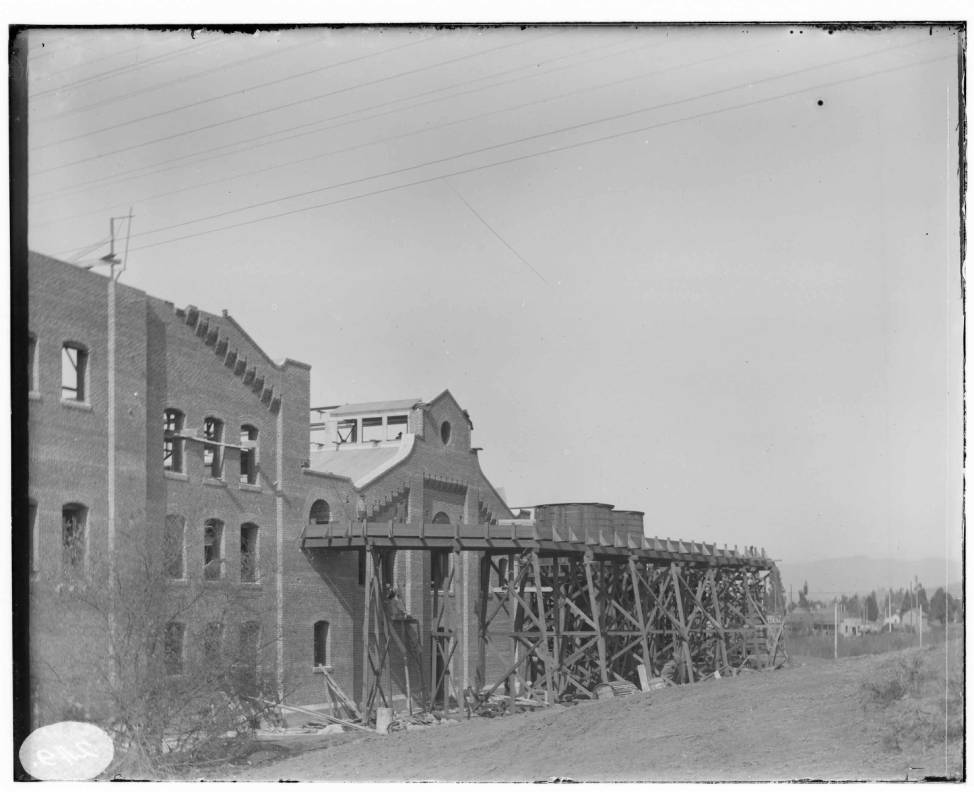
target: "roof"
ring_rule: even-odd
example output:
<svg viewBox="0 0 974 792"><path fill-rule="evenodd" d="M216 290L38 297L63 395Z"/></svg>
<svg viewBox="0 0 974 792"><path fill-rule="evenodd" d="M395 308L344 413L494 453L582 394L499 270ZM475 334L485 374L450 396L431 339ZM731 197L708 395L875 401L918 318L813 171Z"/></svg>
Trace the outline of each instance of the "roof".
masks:
<svg viewBox="0 0 974 792"><path fill-rule="evenodd" d="M384 412L396 410L410 410L423 402L418 398L407 399L393 400L359 403L346 404L330 411L331 416L351 415L356 414L374 412Z"/></svg>
<svg viewBox="0 0 974 792"><path fill-rule="evenodd" d="M408 456L413 447L414 435L405 435L402 442L394 445L377 445L341 444L336 448L318 450L311 453L309 462L311 471L340 476L350 479L357 488L363 486L378 476L390 469Z"/></svg>

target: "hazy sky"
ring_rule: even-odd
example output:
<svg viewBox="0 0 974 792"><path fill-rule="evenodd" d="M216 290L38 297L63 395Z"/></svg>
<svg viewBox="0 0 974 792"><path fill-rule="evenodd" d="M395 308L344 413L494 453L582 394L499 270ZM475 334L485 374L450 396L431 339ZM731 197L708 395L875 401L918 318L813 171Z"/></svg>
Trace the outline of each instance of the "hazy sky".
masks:
<svg viewBox="0 0 974 792"><path fill-rule="evenodd" d="M35 250L85 264L105 254L110 216L135 212L124 282L179 304L229 310L270 354L312 364L312 405L434 395L448 387L471 414L485 472L515 506L560 501L601 501L643 511L650 534L762 546L784 561L865 553L876 556L960 556L961 476L961 320L958 235L957 36L950 29L919 27L853 33L812 28L727 26L706 28L308 29L251 36L196 32L53 30L30 35L30 244Z"/></svg>

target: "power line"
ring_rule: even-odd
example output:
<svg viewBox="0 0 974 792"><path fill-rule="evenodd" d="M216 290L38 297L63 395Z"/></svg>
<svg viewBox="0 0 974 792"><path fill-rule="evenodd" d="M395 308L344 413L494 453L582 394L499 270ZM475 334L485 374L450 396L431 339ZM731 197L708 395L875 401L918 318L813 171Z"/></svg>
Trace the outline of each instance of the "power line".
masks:
<svg viewBox="0 0 974 792"><path fill-rule="evenodd" d="M212 46L221 39L212 39L208 41L204 41L176 50L161 54L133 64L129 64L52 88L29 94L29 101L34 101L48 94L70 92L84 85L109 79L122 74L140 69L171 58L185 56L188 51L192 50L197 52Z"/></svg>
<svg viewBox="0 0 974 792"><path fill-rule="evenodd" d="M272 145L343 126L370 120L394 113L416 109L423 106L528 79L542 78L558 72L643 48L637 47L598 58L558 67L526 77L502 81L441 97L437 97L402 108L395 108L368 116L350 119L327 127L320 126L330 121L397 104L431 94L473 84L506 74L538 66L520 66L482 77L420 92L411 96L390 100L374 105L281 129L276 131L167 159L164 163L155 163L99 178L87 180L79 184L31 196L30 201L35 202L63 196L67 191L88 190L94 184L116 183L141 176L152 175L184 167L171 163L197 158L192 164L196 165L216 158L249 152L267 145ZM540 62L552 63L599 49L604 49L604 45ZM201 156L261 140L261 143L234 151L228 151L212 156ZM280 134L302 129L306 131L274 140Z"/></svg>
<svg viewBox="0 0 974 792"><path fill-rule="evenodd" d="M434 37L428 37L417 41L411 41L378 52L370 53L319 67L295 74L256 84L215 96L119 122L100 128L57 140L34 147L32 151L40 150L127 126L196 107L246 93L343 66L352 63L387 54L391 52L425 43ZM192 79L195 75L188 75L182 79ZM215 71L226 67L216 67ZM250 62L257 59L253 57Z"/></svg>
<svg viewBox="0 0 974 792"><path fill-rule="evenodd" d="M512 43L453 58L430 65L417 68L309 97L212 123L168 135L66 163L35 172L34 177L75 165L121 153L156 143L163 142L210 129L290 108L328 97L436 68L522 44L523 42Z"/></svg>
<svg viewBox="0 0 974 792"><path fill-rule="evenodd" d="M492 234L499 241L519 260L526 266L546 284L550 286L550 284L538 270L532 265L499 234L467 200L459 190L450 182L448 178L441 179L456 195L464 204L467 208Z"/></svg>
<svg viewBox="0 0 974 792"><path fill-rule="evenodd" d="M731 92L742 88L792 77L804 73L873 55L877 53L843 59L757 80L753 80L686 98L656 104L601 118L591 120L505 142L499 143L417 164L365 177L274 198L237 208L226 210L199 218L144 231L135 236L143 236L227 216L233 214L319 193L379 178L400 174L514 145L617 120L652 111L696 101Z"/></svg>
<svg viewBox="0 0 974 792"><path fill-rule="evenodd" d="M299 44L258 55L239 59L204 70L183 75L174 79L111 97L76 108L43 116L39 116L32 120L33 123L45 122L81 113L131 98L139 95L153 92L162 88L196 79L222 70L280 55L292 53L297 50L320 42L314 39Z"/></svg>
<svg viewBox="0 0 974 792"><path fill-rule="evenodd" d="M734 110L752 107L815 90L843 84L940 61L954 59L953 54L889 68L857 76L806 87L774 96L691 115L597 138L532 153L417 180L405 184L382 188L343 198L238 222L212 229L196 232L135 247L132 251L137 251L233 229L287 216L306 212L440 180L444 178L476 172L507 164L556 153L617 138L713 116ZM342 186L372 179L376 176L351 181ZM156 229L153 233L169 229Z"/></svg>
<svg viewBox="0 0 974 792"><path fill-rule="evenodd" d="M588 87L573 90L507 107L478 113L438 125L377 139L338 149L334 149L294 160L227 176L201 183L184 185L176 189L137 199L142 203L184 192L194 190L237 179L304 163L414 136L424 134L498 114L511 112L528 107L542 104L578 94L598 90L681 68L687 68L720 59L739 56L740 52L721 55L642 73ZM61 217L41 223L47 225L99 212L116 204L104 206L78 214ZM746 54L751 54L755 50L748 50Z"/></svg>

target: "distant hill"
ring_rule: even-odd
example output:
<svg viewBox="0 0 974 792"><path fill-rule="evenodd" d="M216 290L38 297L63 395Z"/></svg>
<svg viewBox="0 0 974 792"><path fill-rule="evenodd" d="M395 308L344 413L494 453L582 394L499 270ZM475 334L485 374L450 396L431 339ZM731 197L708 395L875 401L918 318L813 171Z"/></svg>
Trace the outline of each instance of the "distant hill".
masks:
<svg viewBox="0 0 974 792"><path fill-rule="evenodd" d="M792 586L796 603L799 589L807 580L811 599L823 600L843 594L865 594L876 589L908 587L916 576L929 594L947 583L949 592L954 596L962 595L961 566L959 559L946 566L943 558L923 558L910 560L853 556L849 557L803 562L782 561L778 564L786 595Z"/></svg>

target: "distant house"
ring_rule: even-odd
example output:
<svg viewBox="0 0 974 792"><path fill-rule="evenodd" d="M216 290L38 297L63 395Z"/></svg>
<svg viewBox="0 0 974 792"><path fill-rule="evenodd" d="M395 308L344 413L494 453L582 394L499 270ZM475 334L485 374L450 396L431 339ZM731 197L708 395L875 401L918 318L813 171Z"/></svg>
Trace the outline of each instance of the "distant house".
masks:
<svg viewBox="0 0 974 792"><path fill-rule="evenodd" d="M899 614L894 613L890 616L885 617L883 621L883 627L886 628L892 626L893 629L899 629L901 625L901 620Z"/></svg>
<svg viewBox="0 0 974 792"><path fill-rule="evenodd" d="M914 630L914 631L921 627L924 631L929 629L929 617L922 613L921 608L913 608L903 613L899 622L903 628Z"/></svg>
<svg viewBox="0 0 974 792"><path fill-rule="evenodd" d="M859 635L863 632L863 619L856 617L844 617L839 624L840 635L844 637Z"/></svg>

